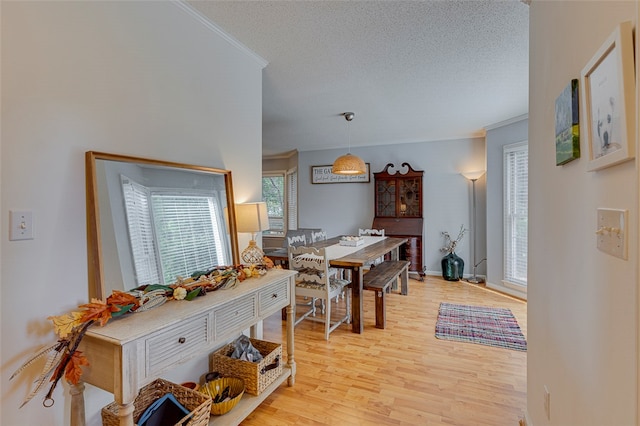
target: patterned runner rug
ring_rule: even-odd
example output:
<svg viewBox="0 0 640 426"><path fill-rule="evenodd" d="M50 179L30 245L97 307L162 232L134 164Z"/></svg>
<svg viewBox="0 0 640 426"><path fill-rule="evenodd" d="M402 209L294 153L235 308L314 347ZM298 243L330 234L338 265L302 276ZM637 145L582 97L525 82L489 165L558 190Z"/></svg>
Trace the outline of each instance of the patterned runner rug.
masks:
<svg viewBox="0 0 640 426"><path fill-rule="evenodd" d="M436 326L436 337L442 339L476 343L522 351L526 351L527 344L515 317L509 309L441 303Z"/></svg>

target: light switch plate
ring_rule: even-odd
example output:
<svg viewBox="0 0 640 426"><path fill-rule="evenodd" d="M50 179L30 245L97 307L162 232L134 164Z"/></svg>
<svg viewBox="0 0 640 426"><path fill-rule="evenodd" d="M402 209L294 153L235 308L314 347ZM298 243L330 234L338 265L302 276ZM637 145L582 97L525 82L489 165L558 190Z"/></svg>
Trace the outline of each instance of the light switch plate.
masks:
<svg viewBox="0 0 640 426"><path fill-rule="evenodd" d="M10 229L9 238L11 241L20 240L28 240L34 238L33 225L33 211L18 211L10 210Z"/></svg>
<svg viewBox="0 0 640 426"><path fill-rule="evenodd" d="M628 210L597 208L597 228L596 232L597 240L597 248L602 251L611 255L625 260L627 259L628 233Z"/></svg>

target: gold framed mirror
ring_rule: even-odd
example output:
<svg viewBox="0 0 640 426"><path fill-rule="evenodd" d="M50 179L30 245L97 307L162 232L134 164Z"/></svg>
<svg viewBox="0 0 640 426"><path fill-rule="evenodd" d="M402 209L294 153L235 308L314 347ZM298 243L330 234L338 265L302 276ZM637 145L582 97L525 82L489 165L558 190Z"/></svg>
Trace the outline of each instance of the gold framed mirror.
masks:
<svg viewBox="0 0 640 426"><path fill-rule="evenodd" d="M231 171L207 167L90 151L85 153L86 171L87 236L89 292L90 298L106 299L114 290L125 291L146 284L171 284L180 276L186 278L196 271L210 270L214 267L239 264L239 259Z"/></svg>

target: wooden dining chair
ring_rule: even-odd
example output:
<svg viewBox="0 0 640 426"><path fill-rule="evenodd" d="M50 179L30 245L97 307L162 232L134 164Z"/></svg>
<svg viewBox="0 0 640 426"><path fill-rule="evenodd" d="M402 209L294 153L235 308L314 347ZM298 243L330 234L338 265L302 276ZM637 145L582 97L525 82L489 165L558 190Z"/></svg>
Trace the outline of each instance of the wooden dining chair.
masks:
<svg viewBox="0 0 640 426"><path fill-rule="evenodd" d="M316 316L316 308L315 303L302 305L308 308L300 317L295 320L295 326L305 319L324 323L325 340L329 340L329 334L343 323L349 323L351 318L350 307L350 292L346 291L346 314L333 322L331 316L332 308L331 299L339 295L350 285L350 281L330 275L329 270L329 262L324 248L319 248L301 246L289 248L289 268L298 271L296 279L295 296L323 300L326 310L322 318Z"/></svg>
<svg viewBox="0 0 640 426"><path fill-rule="evenodd" d="M311 242L314 243L321 241L325 241L327 239L327 235L326 231L322 230L317 230L319 231L312 231L311 234Z"/></svg>
<svg viewBox="0 0 640 426"><path fill-rule="evenodd" d="M313 241L313 233L319 231L315 229L297 229L295 230L288 230L285 236L284 243L286 248L292 247L296 247L305 246ZM312 306L315 308L318 298L310 298L305 297L306 302L304 306ZM321 311L324 315L326 308L324 300L321 300Z"/></svg>
<svg viewBox="0 0 640 426"><path fill-rule="evenodd" d="M307 241L307 236L305 230L288 230L285 236L284 244L286 244L286 247L306 245L306 244L311 241Z"/></svg>
<svg viewBox="0 0 640 426"><path fill-rule="evenodd" d="M311 233L311 244L318 242L327 240L327 235L326 231L322 230L313 230ZM338 278L345 278L345 270L341 268L329 267L329 274ZM323 301L322 308L322 312L325 313L325 307ZM344 298L344 292L340 295L343 300ZM338 301L338 297L336 297L336 304Z"/></svg>
<svg viewBox="0 0 640 426"><path fill-rule="evenodd" d="M311 244L318 242L325 241L328 239L326 231L319 229L304 229L308 232L306 237L309 239ZM345 271L341 268L329 267L329 274L338 278L344 278ZM325 305L323 300L321 305L323 315L325 312ZM344 291L340 297L344 300ZM340 300L336 297L336 304Z"/></svg>
<svg viewBox="0 0 640 426"><path fill-rule="evenodd" d="M358 235L361 236L385 236L385 230L383 229L365 229L359 228L359 232Z"/></svg>

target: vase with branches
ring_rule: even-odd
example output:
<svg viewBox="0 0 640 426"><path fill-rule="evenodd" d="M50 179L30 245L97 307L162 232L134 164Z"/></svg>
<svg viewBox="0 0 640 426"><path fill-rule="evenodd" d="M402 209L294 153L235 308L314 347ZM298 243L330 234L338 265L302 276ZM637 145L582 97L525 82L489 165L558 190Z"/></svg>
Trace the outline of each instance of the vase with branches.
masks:
<svg viewBox="0 0 640 426"><path fill-rule="evenodd" d="M457 281L463 278L464 264L463 259L456 255L455 251L457 246L463 238L467 230L462 224L456 238L452 238L450 234L446 231L440 232L445 239L445 245L439 250L446 253L441 262L442 270L442 275L445 280L452 281Z"/></svg>

